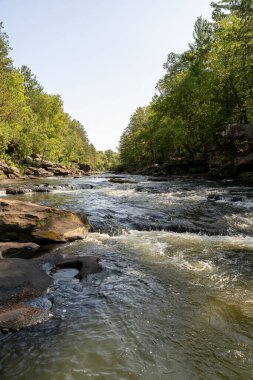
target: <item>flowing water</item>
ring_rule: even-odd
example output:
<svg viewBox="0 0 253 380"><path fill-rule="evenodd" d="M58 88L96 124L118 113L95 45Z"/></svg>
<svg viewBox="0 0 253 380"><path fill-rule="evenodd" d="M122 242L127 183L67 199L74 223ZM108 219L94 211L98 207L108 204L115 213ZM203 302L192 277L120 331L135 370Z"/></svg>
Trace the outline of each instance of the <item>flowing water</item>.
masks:
<svg viewBox="0 0 253 380"><path fill-rule="evenodd" d="M46 323L8 335L0 336L0 379L38 380L109 379L155 380L170 379L253 379L253 188L234 185L230 182L221 184L201 179L172 178L168 181L156 182L141 176L125 176L133 183L115 184L105 175L75 179L46 180L53 183L68 182L77 186L77 191L16 196L11 198L26 200L86 213L92 225L92 231L86 240L76 242L57 248L60 253L71 255L99 255L102 260L103 272L91 276L81 283L74 278L75 270L62 270L54 274L54 286L49 290L48 298L51 302L52 318Z"/></svg>

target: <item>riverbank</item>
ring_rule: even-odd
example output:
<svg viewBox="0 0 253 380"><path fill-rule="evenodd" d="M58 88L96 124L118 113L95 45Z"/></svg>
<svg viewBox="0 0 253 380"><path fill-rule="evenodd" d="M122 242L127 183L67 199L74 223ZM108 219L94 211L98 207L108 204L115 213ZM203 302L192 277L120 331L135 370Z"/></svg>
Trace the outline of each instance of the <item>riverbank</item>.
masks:
<svg viewBox="0 0 253 380"><path fill-rule="evenodd" d="M22 160L18 162L16 166L12 163L13 164L9 164L4 160L0 160L0 179L8 181L10 179L32 179L40 177L66 176L79 176L86 175L90 172L92 172L92 168L86 164L76 164L69 168L62 164L41 159L43 158L39 155L34 155L33 158L29 156Z"/></svg>
<svg viewBox="0 0 253 380"><path fill-rule="evenodd" d="M120 171L127 171L133 174L151 175L158 176L185 175L191 177L198 176L216 180L234 180L243 183L253 183L253 124L247 124L241 125L233 124L227 126L222 134L218 134L215 143L207 149L205 153L199 153L193 154L191 158L187 157L172 157L169 161L165 162L146 164L140 160L139 165L134 165L132 168L131 165L122 166Z"/></svg>

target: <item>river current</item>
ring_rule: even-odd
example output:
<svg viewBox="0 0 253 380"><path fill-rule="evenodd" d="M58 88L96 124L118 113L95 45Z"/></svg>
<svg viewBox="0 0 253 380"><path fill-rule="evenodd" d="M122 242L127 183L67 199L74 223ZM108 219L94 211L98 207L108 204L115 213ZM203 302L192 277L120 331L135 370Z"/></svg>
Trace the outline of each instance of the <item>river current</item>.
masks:
<svg viewBox="0 0 253 380"><path fill-rule="evenodd" d="M51 319L47 322L12 334L0 336L0 379L5 380L79 380L83 379L114 380L130 380L253 379L253 187L235 185L231 182L218 183L199 178L173 178L159 182L143 176L123 176L131 183L110 183L108 174L72 179L45 179L49 183L69 183L78 186L76 191L19 195L11 198L29 201L86 213L92 226L92 231L85 240L59 246L56 250L67 255L96 255L101 257L102 272L89 276L83 283L75 279L76 270L66 269L54 273L54 284L47 294L47 298L51 303Z"/></svg>

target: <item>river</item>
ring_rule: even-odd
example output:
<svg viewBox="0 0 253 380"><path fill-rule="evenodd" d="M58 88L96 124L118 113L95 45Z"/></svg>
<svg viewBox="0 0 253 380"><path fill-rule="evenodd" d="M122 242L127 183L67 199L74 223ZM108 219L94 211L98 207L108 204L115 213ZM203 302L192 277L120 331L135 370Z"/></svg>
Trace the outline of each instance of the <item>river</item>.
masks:
<svg viewBox="0 0 253 380"><path fill-rule="evenodd" d="M108 174L72 179L45 179L49 183L70 183L77 186L79 190L44 194L29 194L10 197L86 213L92 226L92 231L84 241L79 241L58 247L59 252L74 255L99 255L104 271L90 276L82 283L74 278L75 270L67 269L54 273L54 284L48 293L52 316L48 322L12 334L0 336L0 379L5 380L74 380L78 379L127 380L253 379L253 188L235 185L231 182L218 183L202 179L172 178L167 181L155 182L144 176L124 176L130 183L110 183Z"/></svg>

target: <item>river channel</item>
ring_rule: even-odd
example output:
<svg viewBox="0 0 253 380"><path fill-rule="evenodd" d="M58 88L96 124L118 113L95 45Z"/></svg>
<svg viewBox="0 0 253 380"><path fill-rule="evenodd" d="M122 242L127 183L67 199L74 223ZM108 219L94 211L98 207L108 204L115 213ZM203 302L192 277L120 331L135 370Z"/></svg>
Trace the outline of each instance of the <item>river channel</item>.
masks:
<svg viewBox="0 0 253 380"><path fill-rule="evenodd" d="M61 192L28 194L10 197L86 213L92 226L92 231L85 240L59 246L56 250L67 255L96 255L101 257L102 272L90 276L81 283L75 278L76 271L71 269L62 270L54 274L54 284L47 294L47 300L50 304L52 317L45 323L12 334L0 335L0 380L77 380L82 379L113 380L130 380L253 379L253 187L241 186L229 182L219 183L199 178L192 179L180 177L158 182L143 176L123 176L130 183L113 183L109 181L113 175L105 174L73 179L43 179L49 183L67 183L75 185L78 190Z"/></svg>

